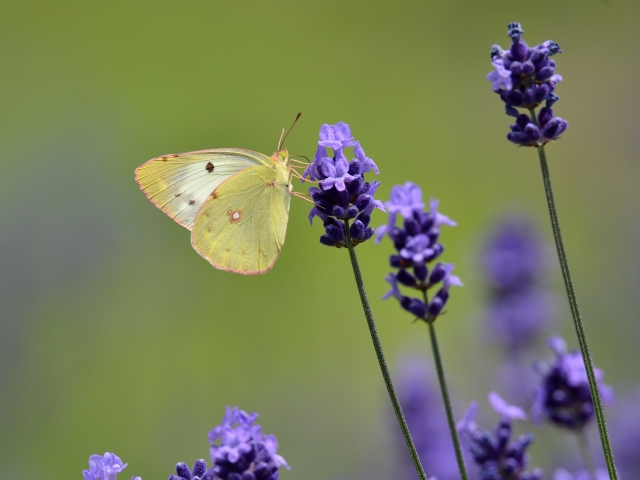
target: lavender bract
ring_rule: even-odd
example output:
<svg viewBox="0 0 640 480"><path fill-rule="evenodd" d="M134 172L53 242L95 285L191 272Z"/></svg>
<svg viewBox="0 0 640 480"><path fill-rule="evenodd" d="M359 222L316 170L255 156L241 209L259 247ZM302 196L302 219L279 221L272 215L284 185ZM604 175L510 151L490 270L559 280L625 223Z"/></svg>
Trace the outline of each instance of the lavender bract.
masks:
<svg viewBox="0 0 640 480"><path fill-rule="evenodd" d="M579 430L586 426L593 418L595 414L586 371L581 353L577 350L567 352L566 343L562 337L555 335L549 338L548 345L556 355L556 359L549 365L539 362L535 365L542 376L542 381L536 391L532 415L535 421L540 422L544 416L558 426L573 430ZM603 403L610 403L613 399L613 390L608 385L601 383L603 375L602 370L594 369L601 397Z"/></svg>
<svg viewBox="0 0 640 480"><path fill-rule="evenodd" d="M562 76L555 73L556 63L548 57L562 52L558 44L549 40L530 48L521 38L523 31L520 23L515 22L508 25L508 35L512 41L510 48L506 51L497 45L491 48L491 60L495 70L487 75L487 80L491 82L493 91L498 94L505 104L506 113L510 116L516 117L516 122L510 126L511 131L507 136L508 140L519 145L538 147L556 139L568 128L568 123L560 117L554 117L551 107L560 99L554 92L557 84L562 80ZM536 116L534 110L544 101L545 105ZM520 114L516 108L528 109L528 114Z"/></svg>
<svg viewBox="0 0 640 480"><path fill-rule="evenodd" d="M380 183L375 181L369 183L364 181L364 174L372 170L377 174L379 170L373 160L367 157L359 142L353 139L349 126L341 121L334 125L325 124L320 128L318 147L313 161L303 173L303 178L318 182L319 187L310 187L309 192L315 205L308 214L311 223L316 215L324 222L325 234L320 237L320 242L325 245L341 248L347 246L347 222L353 222L349 227L349 235L354 246L367 240L373 236L374 230L369 226L371 213L376 208L384 210L383 203L373 197ZM345 155L345 148L353 147L354 160L348 161ZM331 148L333 153L331 158L327 152L327 148Z"/></svg>
<svg viewBox="0 0 640 480"><path fill-rule="evenodd" d="M397 254L390 256L390 266L399 269L397 273L391 273L384 279L391 285L391 289L382 298L396 297L402 308L425 321L433 321L440 315L448 299L451 286L462 286L460 279L452 274L453 264L437 263L430 270L428 265L437 259L444 252L444 247L438 242L441 225L456 226L455 222L437 211L439 201L431 199L429 211L423 211L424 206L421 189L410 181L405 184L392 187L390 200L384 203L390 215L387 224L377 228L377 243L386 235L393 241ZM430 301L425 302L424 298L415 298L403 295L399 289L400 285L425 293L437 284L442 285ZM398 213L403 220L402 228L395 226Z"/></svg>
<svg viewBox="0 0 640 480"><path fill-rule="evenodd" d="M213 464L212 470L213 478L225 480L277 480L279 476L279 468L283 466L290 469L283 457L277 454L278 444L275 435L264 435L260 426L253 424L258 417L256 413L248 414L237 407L227 407L226 413L220 425L212 429L209 434L211 460Z"/></svg>
<svg viewBox="0 0 640 480"><path fill-rule="evenodd" d="M469 445L469 450L474 461L480 470L480 479L485 480L542 480L542 472L539 468L531 472L525 472L528 460L526 451L533 441L533 435L525 434L512 441L512 419L526 419L526 415L523 410L516 406L508 405L496 392L490 392L489 401L494 410L501 415L501 419L495 428L491 431L483 431L478 428L475 422L478 405L476 401L472 402L464 417L458 424L458 430Z"/></svg>
<svg viewBox="0 0 640 480"><path fill-rule="evenodd" d="M89 458L89 470L83 470L84 480L116 480L119 473L126 468L128 464L123 464L120 458L116 455L114 453L106 452L103 456L95 454ZM132 477L132 480L140 480L140 477Z"/></svg>

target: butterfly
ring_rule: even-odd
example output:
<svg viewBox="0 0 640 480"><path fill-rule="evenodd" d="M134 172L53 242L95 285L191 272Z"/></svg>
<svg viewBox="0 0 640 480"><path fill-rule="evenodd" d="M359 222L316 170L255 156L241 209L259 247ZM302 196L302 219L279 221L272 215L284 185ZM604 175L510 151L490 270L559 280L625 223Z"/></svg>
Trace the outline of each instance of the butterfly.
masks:
<svg viewBox="0 0 640 480"><path fill-rule="evenodd" d="M177 222L191 231L191 244L196 251L218 269L247 275L264 274L272 268L284 244L289 214L291 196L296 194L292 189L292 178L300 175L293 168L287 149L280 148L286 136L283 129L276 153L271 156L245 149L227 148L205 150L159 156L147 161L135 170L135 178L140 188L152 203Z"/></svg>

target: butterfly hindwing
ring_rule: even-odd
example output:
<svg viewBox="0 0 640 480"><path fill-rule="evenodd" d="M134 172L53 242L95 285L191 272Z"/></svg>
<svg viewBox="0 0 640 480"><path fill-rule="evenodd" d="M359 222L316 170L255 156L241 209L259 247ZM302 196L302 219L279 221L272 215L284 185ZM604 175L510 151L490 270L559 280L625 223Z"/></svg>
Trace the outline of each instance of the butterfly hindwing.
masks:
<svg viewBox="0 0 640 480"><path fill-rule="evenodd" d="M135 178L142 190L152 202L180 224L191 230L197 213L214 190L223 182L232 176L249 167L272 165L269 157L260 153L242 149L212 149L155 157L142 165L135 171Z"/></svg>
<svg viewBox="0 0 640 480"><path fill-rule="evenodd" d="M288 185L278 182L275 168L260 165L246 168L220 184L206 200L197 214L192 231L192 246L216 268L243 274L261 274L271 269L284 243L289 212L290 200Z"/></svg>

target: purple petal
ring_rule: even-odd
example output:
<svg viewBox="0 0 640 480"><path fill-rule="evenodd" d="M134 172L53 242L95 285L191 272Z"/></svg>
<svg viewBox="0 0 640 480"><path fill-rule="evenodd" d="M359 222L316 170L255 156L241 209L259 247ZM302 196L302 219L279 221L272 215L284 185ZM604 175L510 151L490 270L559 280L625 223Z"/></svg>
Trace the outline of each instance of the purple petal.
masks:
<svg viewBox="0 0 640 480"><path fill-rule="evenodd" d="M456 428L460 433L466 432L467 433L472 433L477 430L477 426L475 422L475 419L477 415L478 408L478 404L476 401L472 401L469 406L462 419L457 423Z"/></svg>
<svg viewBox="0 0 640 480"><path fill-rule="evenodd" d="M526 420L528 418L525 412L521 408L517 406L509 405L504 401L500 395L493 391L489 393L488 398L489 402L494 410L498 413L505 417L513 420L514 419Z"/></svg>

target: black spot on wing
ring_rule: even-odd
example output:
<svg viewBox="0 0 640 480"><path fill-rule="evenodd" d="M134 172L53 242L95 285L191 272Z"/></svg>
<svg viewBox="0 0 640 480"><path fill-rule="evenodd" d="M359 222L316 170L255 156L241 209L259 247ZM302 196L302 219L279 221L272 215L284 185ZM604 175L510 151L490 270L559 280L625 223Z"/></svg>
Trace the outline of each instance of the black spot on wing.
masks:
<svg viewBox="0 0 640 480"><path fill-rule="evenodd" d="M207 168L206 169L208 173L212 173L214 170L214 165L210 162L208 162L205 168Z"/></svg>

